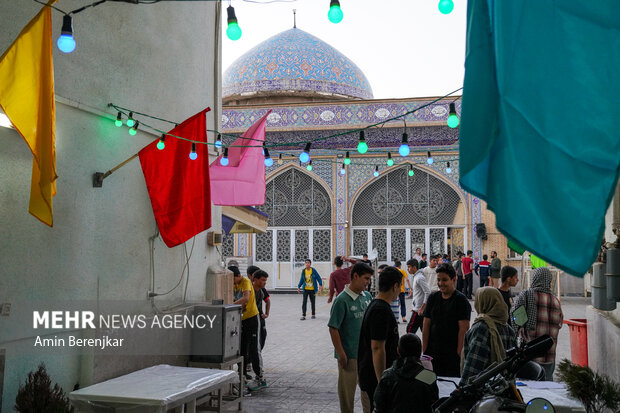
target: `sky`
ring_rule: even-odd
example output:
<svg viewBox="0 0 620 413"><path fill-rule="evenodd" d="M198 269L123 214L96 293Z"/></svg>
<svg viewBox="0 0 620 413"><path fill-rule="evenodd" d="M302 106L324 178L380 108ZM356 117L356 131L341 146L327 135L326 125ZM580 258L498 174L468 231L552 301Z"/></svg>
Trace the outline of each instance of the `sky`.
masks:
<svg viewBox="0 0 620 413"><path fill-rule="evenodd" d="M372 87L375 99L442 96L462 86L464 73L466 18L466 0L454 0L454 10L448 15L441 14L438 9L438 0L339 0L344 17L340 23L334 24L327 19L330 0L303 0L268 2L270 0L231 0L243 34L240 40L232 41L225 35L227 2L223 3L222 71L226 70L235 60L256 45L274 35L293 27L293 9L297 9L297 27L319 38L334 47L350 59L364 72Z"/></svg>

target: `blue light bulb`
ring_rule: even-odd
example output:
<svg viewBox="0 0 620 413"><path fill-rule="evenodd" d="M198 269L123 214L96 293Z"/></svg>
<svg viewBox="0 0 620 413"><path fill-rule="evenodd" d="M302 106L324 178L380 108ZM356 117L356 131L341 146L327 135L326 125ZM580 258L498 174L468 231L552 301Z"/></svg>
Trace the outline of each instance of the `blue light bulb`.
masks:
<svg viewBox="0 0 620 413"><path fill-rule="evenodd" d="M410 153L410 149L408 145L403 143L399 148L399 154L403 157L405 157L409 155Z"/></svg>
<svg viewBox="0 0 620 413"><path fill-rule="evenodd" d="M65 53L70 53L74 51L76 47L76 43L72 35L69 35L61 34L57 41L57 46L59 50Z"/></svg>
<svg viewBox="0 0 620 413"><path fill-rule="evenodd" d="M274 162L273 159L269 157L270 158L265 158L264 162L265 166L270 167L272 166Z"/></svg>
<svg viewBox="0 0 620 413"><path fill-rule="evenodd" d="M306 152L302 152L299 157L299 158L302 163L306 163L307 162L310 160L310 155Z"/></svg>
<svg viewBox="0 0 620 413"><path fill-rule="evenodd" d="M64 53L70 53L74 51L76 47L76 42L73 37L72 28L72 19L70 15L66 14L63 18L63 23L60 36L57 41L57 48Z"/></svg>
<svg viewBox="0 0 620 413"><path fill-rule="evenodd" d="M427 164L432 165L434 161L432 157L431 158L427 158Z"/></svg>
<svg viewBox="0 0 620 413"><path fill-rule="evenodd" d="M222 166L226 166L229 164L228 153L228 148L224 148L224 151L222 156L220 159L220 163Z"/></svg>
<svg viewBox="0 0 620 413"><path fill-rule="evenodd" d="M222 142L221 137L218 133L218 135L215 142L214 146L218 149L222 147Z"/></svg>
<svg viewBox="0 0 620 413"><path fill-rule="evenodd" d="M192 161L193 160L197 159L198 156L196 152L190 152L189 157Z"/></svg>
<svg viewBox="0 0 620 413"><path fill-rule="evenodd" d="M446 173L450 174L452 171L453 170L449 167L446 168Z"/></svg>
<svg viewBox="0 0 620 413"><path fill-rule="evenodd" d="M379 172L377 171L376 171L372 174L376 177L380 176L379 175Z"/></svg>

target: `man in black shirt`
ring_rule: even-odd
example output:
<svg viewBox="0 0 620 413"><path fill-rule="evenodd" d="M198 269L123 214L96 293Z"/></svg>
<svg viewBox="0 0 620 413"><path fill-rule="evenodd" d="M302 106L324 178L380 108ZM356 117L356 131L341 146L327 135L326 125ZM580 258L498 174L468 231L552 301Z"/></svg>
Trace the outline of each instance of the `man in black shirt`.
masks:
<svg viewBox="0 0 620 413"><path fill-rule="evenodd" d="M501 270L501 284L499 290L508 308L509 313L508 317L508 321L510 321L510 312L512 305L512 297L511 293L510 288L516 286L519 280L518 275L517 269L511 266L504 266Z"/></svg>
<svg viewBox="0 0 620 413"><path fill-rule="evenodd" d="M429 296L424 315L423 330L423 353L432 357L433 371L439 376L460 377L460 358L463 347L465 333L469 328L471 313L471 306L466 297L455 288L456 280L456 272L450 264L442 264L437 267L437 281L440 291L434 292Z"/></svg>
<svg viewBox="0 0 620 413"><path fill-rule="evenodd" d="M399 336L397 323L389 304L398 298L401 289L402 275L396 268L389 266L383 269L379 277L379 292L374 300L369 305L364 315L360 332L358 351L358 377L361 394L362 404L364 413L370 413L373 408L373 396L379 380L384 370L392 365L398 356L397 349Z"/></svg>

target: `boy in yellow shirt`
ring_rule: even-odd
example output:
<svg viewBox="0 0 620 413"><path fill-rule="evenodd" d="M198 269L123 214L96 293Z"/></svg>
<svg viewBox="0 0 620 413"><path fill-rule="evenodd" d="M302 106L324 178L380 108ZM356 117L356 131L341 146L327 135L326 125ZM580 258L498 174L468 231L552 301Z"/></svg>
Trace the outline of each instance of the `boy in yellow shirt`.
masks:
<svg viewBox="0 0 620 413"><path fill-rule="evenodd" d="M227 268L234 273L234 304L242 305L241 346L241 353L244 358L244 366L251 362L257 381L264 380L260 365L258 337L258 330L260 324L256 302L254 289L249 279L242 276L237 266L231 266ZM252 378L246 373L246 379L248 382Z"/></svg>

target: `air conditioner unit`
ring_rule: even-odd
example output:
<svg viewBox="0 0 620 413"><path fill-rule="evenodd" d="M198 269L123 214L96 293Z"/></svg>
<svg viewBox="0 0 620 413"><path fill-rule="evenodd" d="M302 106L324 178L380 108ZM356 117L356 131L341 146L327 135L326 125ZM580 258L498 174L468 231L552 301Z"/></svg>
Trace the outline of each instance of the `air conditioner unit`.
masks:
<svg viewBox="0 0 620 413"><path fill-rule="evenodd" d="M212 231L207 233L207 244L210 246L221 246L222 244L222 235L221 231Z"/></svg>

